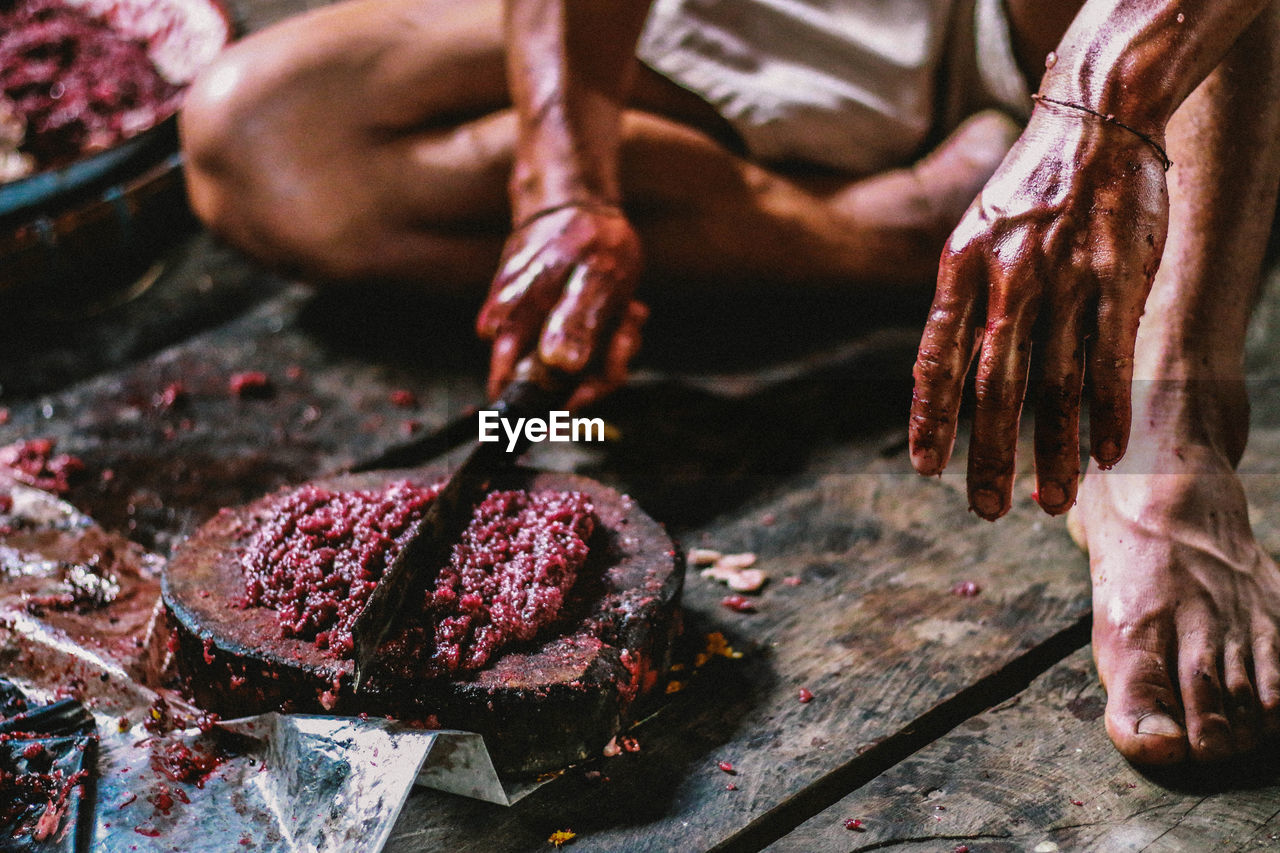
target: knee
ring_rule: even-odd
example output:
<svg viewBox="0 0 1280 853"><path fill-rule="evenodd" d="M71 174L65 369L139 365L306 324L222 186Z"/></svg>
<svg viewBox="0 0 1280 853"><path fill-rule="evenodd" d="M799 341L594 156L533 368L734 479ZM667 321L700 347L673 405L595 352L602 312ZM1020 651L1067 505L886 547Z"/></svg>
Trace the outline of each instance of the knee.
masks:
<svg viewBox="0 0 1280 853"><path fill-rule="evenodd" d="M365 242L360 232L368 225L359 193L346 192L335 198L333 173L302 153L306 148L294 133L306 124L305 108L297 103L299 68L281 53L242 43L224 53L196 79L186 96L179 123L189 200L194 213L213 232L271 268L316 279L343 279L358 275L357 252L352 248Z"/></svg>
<svg viewBox="0 0 1280 853"><path fill-rule="evenodd" d="M237 208L232 201L253 185L255 151L245 132L254 114L268 98L252 68L252 58L233 48L222 55L195 80L185 96L179 127L190 201L197 216L216 231L226 230L226 220Z"/></svg>

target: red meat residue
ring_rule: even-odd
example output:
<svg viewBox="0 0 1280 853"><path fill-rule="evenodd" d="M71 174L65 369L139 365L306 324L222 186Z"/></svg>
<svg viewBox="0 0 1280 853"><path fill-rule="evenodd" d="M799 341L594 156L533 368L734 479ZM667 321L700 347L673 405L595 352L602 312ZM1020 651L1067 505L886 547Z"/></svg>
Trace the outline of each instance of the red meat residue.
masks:
<svg viewBox="0 0 1280 853"><path fill-rule="evenodd" d="M228 755L214 745L199 745L194 748L179 740L172 740L156 747L153 752L150 761L152 769L175 782L194 785L202 789L209 776L226 762ZM185 798L185 792L177 791L178 797Z"/></svg>
<svg viewBox="0 0 1280 853"><path fill-rule="evenodd" d="M390 402L397 407L406 408L412 408L418 406L418 399L416 395L413 391L406 389L396 389L390 392L389 397Z"/></svg>
<svg viewBox="0 0 1280 853"><path fill-rule="evenodd" d="M59 828L66 812L71 791L87 777L88 773L85 769L68 775L59 769L40 771L29 766L25 772L15 772L0 767L0 823L8 825L16 824L16 835L30 834L35 841L43 841L53 836Z"/></svg>
<svg viewBox="0 0 1280 853"><path fill-rule="evenodd" d="M84 463L79 458L66 454L54 454L56 440L48 438L40 438L19 442L0 448L0 465L9 469L15 479L27 485L63 496L70 490L72 484L84 471Z"/></svg>
<svg viewBox="0 0 1280 853"><path fill-rule="evenodd" d="M228 381L229 391L234 395L243 399L253 398L258 399L268 398L274 394L274 388L269 377L262 371L248 371L233 374Z"/></svg>

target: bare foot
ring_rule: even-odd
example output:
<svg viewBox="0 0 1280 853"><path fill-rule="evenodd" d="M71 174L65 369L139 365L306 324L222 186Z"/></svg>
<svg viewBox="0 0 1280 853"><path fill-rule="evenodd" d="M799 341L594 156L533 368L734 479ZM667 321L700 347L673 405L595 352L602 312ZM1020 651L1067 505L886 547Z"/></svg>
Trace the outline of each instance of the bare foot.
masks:
<svg viewBox="0 0 1280 853"><path fill-rule="evenodd" d="M1093 642L1096 665L1108 695L1105 719L1108 733L1123 756L1138 764L1151 765L1225 760L1253 749L1263 737L1280 731L1280 570L1253 537L1243 488L1234 470L1237 444L1177 437L1192 431L1167 426L1160 435L1137 433L1138 418L1129 455L1110 472L1092 469L1081 485L1079 503L1071 518L1072 533L1090 554L1094 611Z"/></svg>

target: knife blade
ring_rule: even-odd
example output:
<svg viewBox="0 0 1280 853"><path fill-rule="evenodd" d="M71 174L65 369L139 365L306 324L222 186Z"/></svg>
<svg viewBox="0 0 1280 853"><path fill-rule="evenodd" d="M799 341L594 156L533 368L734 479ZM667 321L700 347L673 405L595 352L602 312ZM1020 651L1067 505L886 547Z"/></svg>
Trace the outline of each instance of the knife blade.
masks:
<svg viewBox="0 0 1280 853"><path fill-rule="evenodd" d="M357 695L368 694L371 672L377 671L379 650L393 632L410 596L421 590L429 575L443 567L449 558L452 546L460 537L470 519L472 508L484 498L492 481L513 467L531 442L523 430L509 450L505 442L476 442L463 462L412 528L400 551L387 568L353 626L355 661L354 688ZM528 356L517 365L514 378L489 411L497 411L500 418L511 419L544 416L567 401L571 386L566 376L547 367L535 356Z"/></svg>

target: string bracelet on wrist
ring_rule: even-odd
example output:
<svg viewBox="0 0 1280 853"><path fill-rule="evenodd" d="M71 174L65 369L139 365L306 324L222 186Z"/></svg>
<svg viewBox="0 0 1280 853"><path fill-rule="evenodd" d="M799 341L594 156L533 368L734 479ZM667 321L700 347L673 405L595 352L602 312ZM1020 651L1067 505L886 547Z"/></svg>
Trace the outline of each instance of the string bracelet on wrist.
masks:
<svg viewBox="0 0 1280 853"><path fill-rule="evenodd" d="M1165 171L1169 170L1173 164L1162 145L1149 135L1133 127L1118 120L1114 114L1103 113L1083 105L1055 99L1036 92L1031 96L1032 100L1038 103L1075 111L1094 117L1108 124L1121 128L1137 137L1155 151Z"/></svg>
<svg viewBox="0 0 1280 853"><path fill-rule="evenodd" d="M589 211L598 212L621 214L621 206L616 203L588 200L572 200L538 210L528 215L514 226L513 230L518 231L545 217L570 209L581 209Z"/></svg>

